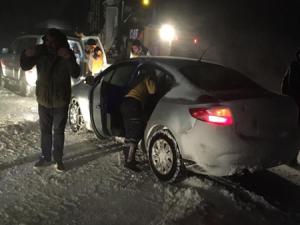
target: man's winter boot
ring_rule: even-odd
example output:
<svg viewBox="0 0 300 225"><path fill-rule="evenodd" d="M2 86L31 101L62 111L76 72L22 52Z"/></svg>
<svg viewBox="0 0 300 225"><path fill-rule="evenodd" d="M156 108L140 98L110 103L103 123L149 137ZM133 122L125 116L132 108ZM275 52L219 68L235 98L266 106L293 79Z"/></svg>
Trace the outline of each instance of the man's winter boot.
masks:
<svg viewBox="0 0 300 225"><path fill-rule="evenodd" d="M34 167L38 168L36 167L42 167L51 165L52 161L51 163L51 159L46 159L42 157L40 157L38 161L34 164Z"/></svg>
<svg viewBox="0 0 300 225"><path fill-rule="evenodd" d="M134 164L136 163L135 154L136 156L137 144L135 143L130 143L129 146L128 157L126 162L128 163L132 163Z"/></svg>
<svg viewBox="0 0 300 225"><path fill-rule="evenodd" d="M125 164L127 162L128 158L129 146L126 145L123 149L124 158Z"/></svg>
<svg viewBox="0 0 300 225"><path fill-rule="evenodd" d="M136 166L137 162L135 159L136 149L137 151L137 145L134 143L130 143L129 146L128 156L126 161L125 162L125 167L130 169L136 172L140 172L142 170Z"/></svg>

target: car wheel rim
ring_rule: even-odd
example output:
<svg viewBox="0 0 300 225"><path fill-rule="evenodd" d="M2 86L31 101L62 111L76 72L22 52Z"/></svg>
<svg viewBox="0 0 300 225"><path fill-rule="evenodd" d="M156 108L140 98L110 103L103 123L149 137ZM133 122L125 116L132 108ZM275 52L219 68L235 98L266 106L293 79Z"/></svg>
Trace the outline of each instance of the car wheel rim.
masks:
<svg viewBox="0 0 300 225"><path fill-rule="evenodd" d="M81 117L82 117L78 103L74 100L73 100L71 104L69 115L69 117L70 123L73 129L78 130L81 128L82 124L81 120L82 121L83 121Z"/></svg>
<svg viewBox="0 0 300 225"><path fill-rule="evenodd" d="M153 148L152 154L153 164L156 169L159 173L164 175L169 173L171 171L173 164L173 153L171 147L168 142L162 139L159 139L154 143Z"/></svg>

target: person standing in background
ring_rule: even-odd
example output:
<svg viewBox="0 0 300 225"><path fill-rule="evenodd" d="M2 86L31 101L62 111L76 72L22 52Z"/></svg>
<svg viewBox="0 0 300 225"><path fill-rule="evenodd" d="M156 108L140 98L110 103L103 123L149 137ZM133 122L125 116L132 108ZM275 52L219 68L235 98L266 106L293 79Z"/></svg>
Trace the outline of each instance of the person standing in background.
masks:
<svg viewBox="0 0 300 225"><path fill-rule="evenodd" d="M93 76L101 72L103 65L103 53L100 48L100 47L97 46L94 50L93 54L90 54L89 57L88 62L88 66L89 70Z"/></svg>
<svg viewBox="0 0 300 225"><path fill-rule="evenodd" d="M148 49L144 46L142 44L139 40L135 40L135 42L134 40L131 47L130 58L133 58L143 56L151 56L151 55Z"/></svg>

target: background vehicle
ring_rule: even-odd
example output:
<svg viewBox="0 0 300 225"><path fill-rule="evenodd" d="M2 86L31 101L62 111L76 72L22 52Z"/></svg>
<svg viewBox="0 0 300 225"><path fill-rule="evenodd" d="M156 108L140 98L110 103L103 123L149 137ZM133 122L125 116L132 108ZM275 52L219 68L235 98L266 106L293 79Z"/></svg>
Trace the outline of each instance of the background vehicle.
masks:
<svg viewBox="0 0 300 225"><path fill-rule="evenodd" d="M113 65L96 77L93 85L79 83L73 87L73 98L70 108L69 120L72 128L76 133L84 124L88 129L92 129L100 139L111 136L124 136L124 129L120 109L120 105L129 88L143 78L140 72L145 66L153 68L156 72L158 83L158 93L146 104L147 111L146 120L147 124L144 134L144 141L152 170L158 178L164 181L172 181L176 179L184 167L199 173L216 176L227 176L248 171L252 172L257 170L275 166L289 162L298 151L300 130L297 124L298 111L297 106L291 98L279 95L266 90L239 72L219 65L195 60L179 58L148 57L136 59Z"/></svg>
<svg viewBox="0 0 300 225"><path fill-rule="evenodd" d="M21 95L26 96L31 94L35 88L35 83L37 78L36 67L29 71L23 71L20 67L20 55L23 50L29 47L31 47L37 44L41 44L43 35L39 34L40 35L25 35L17 37L11 44L10 48L6 48L2 49L0 73L1 82L4 86L9 87L14 87ZM96 40L97 45L102 49L103 55L104 69L108 66L105 52L99 37L95 36L85 36L81 38L71 36L67 36L69 44L74 53L76 57L77 62L81 67L81 74L84 75L86 70L85 66L87 60L85 52L85 42L91 38ZM75 80L72 80L72 84L76 82Z"/></svg>

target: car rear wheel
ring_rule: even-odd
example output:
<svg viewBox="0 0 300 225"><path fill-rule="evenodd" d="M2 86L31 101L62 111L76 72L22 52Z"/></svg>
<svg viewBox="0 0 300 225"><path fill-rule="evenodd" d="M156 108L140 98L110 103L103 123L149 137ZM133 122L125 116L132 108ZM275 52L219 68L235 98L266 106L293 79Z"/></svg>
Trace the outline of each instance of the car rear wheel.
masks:
<svg viewBox="0 0 300 225"><path fill-rule="evenodd" d="M149 160L150 166L155 175L162 181L169 182L174 182L178 177L182 169L182 162L181 157L178 146L175 139L168 130L160 130L155 132L150 141L149 146Z"/></svg>
<svg viewBox="0 0 300 225"><path fill-rule="evenodd" d="M69 113L68 118L69 116L69 122L71 130L76 133L84 127L84 121L83 117L81 113L81 108L80 110L79 104L77 100L73 98L70 103L69 108Z"/></svg>

